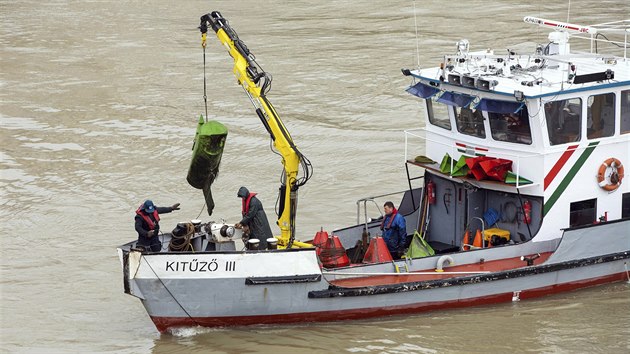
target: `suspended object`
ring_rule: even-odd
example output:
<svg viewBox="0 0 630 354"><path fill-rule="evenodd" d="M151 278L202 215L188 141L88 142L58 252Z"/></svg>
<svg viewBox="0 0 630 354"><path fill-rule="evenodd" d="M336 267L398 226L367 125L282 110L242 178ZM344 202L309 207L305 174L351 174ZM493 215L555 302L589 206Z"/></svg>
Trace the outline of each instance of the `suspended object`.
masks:
<svg viewBox="0 0 630 354"><path fill-rule="evenodd" d="M215 205L212 197L211 186L219 172L219 167L224 147L228 132L226 127L221 123L213 120L205 122L202 115L200 117L194 141L192 158L187 177L187 181L192 187L203 190L208 214L211 215Z"/></svg>

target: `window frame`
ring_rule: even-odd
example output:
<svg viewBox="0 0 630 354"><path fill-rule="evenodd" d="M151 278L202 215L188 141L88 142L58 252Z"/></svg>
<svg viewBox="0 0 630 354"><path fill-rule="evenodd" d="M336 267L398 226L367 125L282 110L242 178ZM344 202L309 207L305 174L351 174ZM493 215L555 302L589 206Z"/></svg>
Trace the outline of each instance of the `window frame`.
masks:
<svg viewBox="0 0 630 354"><path fill-rule="evenodd" d="M593 94L587 96L585 108L586 110L586 138L589 140L611 137L615 135L616 129L616 104L617 98L616 92L605 92L607 93ZM595 99L603 96L604 100L600 108L599 112L597 112L600 117L597 129L592 129L596 122L593 120L594 112L592 107L595 103ZM603 121L607 118L602 116L605 108L609 108L612 113L612 117L610 117L608 121ZM607 101L606 96L612 96L612 105L604 105ZM605 134L606 128L612 122L612 130L609 130L609 133Z"/></svg>
<svg viewBox="0 0 630 354"><path fill-rule="evenodd" d="M426 103L428 121L432 126L440 128L448 131L452 131L452 124L449 110L447 105L440 103L435 102L445 107L444 114L445 112L446 119L435 119L435 112L433 106L434 100L430 98L425 99ZM438 124L438 122L448 122L448 127Z"/></svg>
<svg viewBox="0 0 630 354"><path fill-rule="evenodd" d="M552 146L582 142L583 129L584 99L580 96L566 98L546 101L541 102L542 106L541 109L544 113L547 133L547 143ZM565 120L574 120L577 113L577 123L572 125L572 127L577 127L579 131L572 133L568 133L564 132L565 128L557 127L557 133L554 133L553 126L560 124L561 125L566 125ZM564 103L553 110L558 113L557 115L551 116L547 105L564 102ZM579 100L579 105L578 109L570 109L576 104L574 100ZM565 139L557 139L563 135L564 135ZM554 122L550 120L554 118Z"/></svg>

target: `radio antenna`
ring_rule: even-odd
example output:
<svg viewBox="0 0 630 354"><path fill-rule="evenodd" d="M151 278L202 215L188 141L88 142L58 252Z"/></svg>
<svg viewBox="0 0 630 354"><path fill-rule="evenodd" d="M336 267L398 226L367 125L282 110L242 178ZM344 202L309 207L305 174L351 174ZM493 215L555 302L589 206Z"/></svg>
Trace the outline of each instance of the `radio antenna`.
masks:
<svg viewBox="0 0 630 354"><path fill-rule="evenodd" d="M417 68L420 68L420 63L419 44L418 27L417 20L416 5L416 1L414 0L413 2L414 16L415 32L416 36L417 62Z"/></svg>

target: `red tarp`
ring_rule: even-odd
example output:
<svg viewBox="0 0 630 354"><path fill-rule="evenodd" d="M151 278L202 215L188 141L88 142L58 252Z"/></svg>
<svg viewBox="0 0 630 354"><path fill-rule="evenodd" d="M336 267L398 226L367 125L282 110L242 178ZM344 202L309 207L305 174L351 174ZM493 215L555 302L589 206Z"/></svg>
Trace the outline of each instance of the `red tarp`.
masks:
<svg viewBox="0 0 630 354"><path fill-rule="evenodd" d="M510 160L497 158L480 162L479 164L489 179L491 179L503 182L508 171L510 171L512 167L512 161Z"/></svg>
<svg viewBox="0 0 630 354"><path fill-rule="evenodd" d="M468 175L472 175L477 180L481 180L486 178L487 176L483 169L481 168L480 163L487 160L491 160L494 158L483 156L475 157L466 159L466 163L470 170Z"/></svg>

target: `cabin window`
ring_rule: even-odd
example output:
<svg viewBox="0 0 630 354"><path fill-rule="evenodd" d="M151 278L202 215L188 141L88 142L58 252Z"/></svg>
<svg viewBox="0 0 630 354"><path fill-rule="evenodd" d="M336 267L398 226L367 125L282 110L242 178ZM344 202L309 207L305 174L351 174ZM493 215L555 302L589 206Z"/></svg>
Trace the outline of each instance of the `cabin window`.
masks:
<svg viewBox="0 0 630 354"><path fill-rule="evenodd" d="M614 135L615 129L615 93L609 93L607 94L589 96L587 103L587 137L591 139L607 137Z"/></svg>
<svg viewBox="0 0 630 354"><path fill-rule="evenodd" d="M621 134L626 134L630 133L630 90L621 91Z"/></svg>
<svg viewBox="0 0 630 354"><path fill-rule="evenodd" d="M482 138L486 138L484 123L484 118L481 110L476 109L474 110L469 108L463 107L451 106L453 110L456 120L457 128L460 133L477 137Z"/></svg>
<svg viewBox="0 0 630 354"><path fill-rule="evenodd" d="M630 218L630 193L624 193L622 196L622 218Z"/></svg>
<svg viewBox="0 0 630 354"><path fill-rule="evenodd" d="M525 106L516 113L499 113L489 112L488 114L492 139L499 141L503 141L522 144L531 144L532 142L528 111Z"/></svg>
<svg viewBox="0 0 630 354"><path fill-rule="evenodd" d="M550 144L555 145L579 141L581 137L581 130L582 100L579 98L573 98L564 100L546 102L544 105L547 129Z"/></svg>
<svg viewBox="0 0 630 354"><path fill-rule="evenodd" d="M596 219L596 199L587 200L571 203L570 206L570 227L573 227L585 225L589 225L594 223Z"/></svg>
<svg viewBox="0 0 630 354"><path fill-rule="evenodd" d="M426 99L429 122L433 125L444 129L451 130L451 124L449 116L446 105L437 103L436 104L430 99Z"/></svg>

